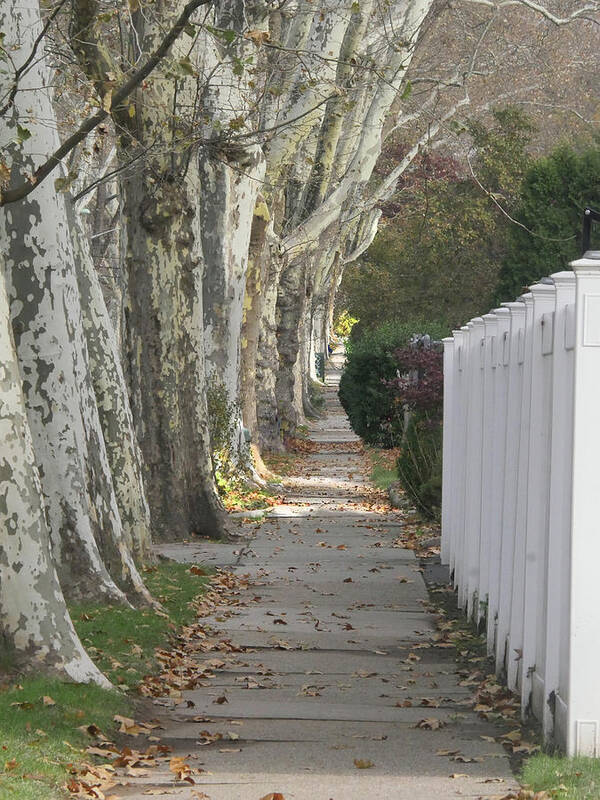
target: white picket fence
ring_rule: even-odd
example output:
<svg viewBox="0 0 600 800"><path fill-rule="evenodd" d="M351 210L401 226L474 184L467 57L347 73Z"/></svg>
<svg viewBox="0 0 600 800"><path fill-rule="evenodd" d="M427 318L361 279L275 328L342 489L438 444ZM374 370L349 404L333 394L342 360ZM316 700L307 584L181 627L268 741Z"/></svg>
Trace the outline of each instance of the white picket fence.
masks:
<svg viewBox="0 0 600 800"><path fill-rule="evenodd" d="M524 715L531 712L542 722L545 740L555 742L570 755L600 756L600 253L591 253L571 264L573 271L559 272L533 286L521 298L474 319L444 341L444 446L442 524L442 561L450 565L461 606L487 629L488 651L511 689L520 693Z"/></svg>

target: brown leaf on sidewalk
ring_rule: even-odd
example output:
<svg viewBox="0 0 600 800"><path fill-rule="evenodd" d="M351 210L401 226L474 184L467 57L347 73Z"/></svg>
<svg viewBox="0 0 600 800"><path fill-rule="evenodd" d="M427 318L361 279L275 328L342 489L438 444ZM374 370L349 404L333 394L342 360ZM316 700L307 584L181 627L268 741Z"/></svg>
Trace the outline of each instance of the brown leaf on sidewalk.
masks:
<svg viewBox="0 0 600 800"><path fill-rule="evenodd" d="M170 771L174 774L176 780L183 781L193 784L195 783L194 779L190 776L192 771L190 767L186 762L184 757L174 757L170 759L169 766Z"/></svg>
<svg viewBox="0 0 600 800"><path fill-rule="evenodd" d="M221 705L229 702L225 695L223 695L218 697L213 701L214 704L218 704Z"/></svg>
<svg viewBox="0 0 600 800"><path fill-rule="evenodd" d="M274 792L276 793L270 793L259 799L262 800L285 800L284 795L278 792Z"/></svg>
<svg viewBox="0 0 600 800"><path fill-rule="evenodd" d="M432 730L436 730L446 726L447 723L445 721L435 718L426 718L419 721L414 727L423 729Z"/></svg>
<svg viewBox="0 0 600 800"><path fill-rule="evenodd" d="M358 769L366 769L371 768L375 766L374 762L367 759L354 759L354 766Z"/></svg>

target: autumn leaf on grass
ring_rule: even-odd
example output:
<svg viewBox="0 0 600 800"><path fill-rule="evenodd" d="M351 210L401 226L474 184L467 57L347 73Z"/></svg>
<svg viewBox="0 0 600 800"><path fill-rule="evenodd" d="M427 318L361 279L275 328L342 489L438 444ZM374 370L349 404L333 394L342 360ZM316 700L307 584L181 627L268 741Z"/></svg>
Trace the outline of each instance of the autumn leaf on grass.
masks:
<svg viewBox="0 0 600 800"><path fill-rule="evenodd" d="M44 706L54 706L57 704L56 703L52 697L48 696L44 696L43 695L42 700Z"/></svg>
<svg viewBox="0 0 600 800"><path fill-rule="evenodd" d="M442 720L435 718L424 718L417 723L414 727L419 728L430 730L436 730L446 726L446 722Z"/></svg>

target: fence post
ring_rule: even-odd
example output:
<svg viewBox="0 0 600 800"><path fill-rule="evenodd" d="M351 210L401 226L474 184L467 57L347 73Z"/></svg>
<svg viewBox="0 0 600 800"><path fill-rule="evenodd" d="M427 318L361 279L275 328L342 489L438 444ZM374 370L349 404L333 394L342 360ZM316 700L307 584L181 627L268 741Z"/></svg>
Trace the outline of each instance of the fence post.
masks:
<svg viewBox="0 0 600 800"><path fill-rule="evenodd" d="M442 339L444 348L443 363L443 412L442 481L441 538L441 563L450 564L453 545L454 526L452 516L452 504L455 493L456 466L455 461L455 452L453 446L456 405L454 373L455 342L452 336Z"/></svg>
<svg viewBox="0 0 600 800"><path fill-rule="evenodd" d="M504 304L510 315L510 326L507 347L508 373L506 429L505 434L504 477L501 525L500 576L495 648L497 673L501 673L507 666L510 654L507 645L509 637L512 600L513 567L518 483L518 470L521 440L522 394L523 390L523 361L520 353L525 334L526 308L524 302L518 301Z"/></svg>
<svg viewBox="0 0 600 800"><path fill-rule="evenodd" d="M494 400L495 412L493 422L492 486L490 522L489 527L489 583L487 633L487 647L488 655L492 655L495 648L501 577L500 573L502 533L502 518L507 419L510 312L508 308L496 308L493 312L497 320L497 327L493 356L495 364L495 396Z"/></svg>
<svg viewBox="0 0 600 800"><path fill-rule="evenodd" d="M479 562L479 588L478 595L479 601L475 610L477 622L483 615L487 618L489 611L489 591L491 530L493 526L493 496L495 489L495 465L494 461L495 451L494 433L496 412L495 405L495 396L497 361L497 350L496 341L498 325L498 318L492 313L483 316L484 325L483 376L484 385L483 394L482 470L480 551Z"/></svg>
<svg viewBox="0 0 600 800"><path fill-rule="evenodd" d="M484 373L484 320L480 317L475 317L469 324L469 365L468 369L469 379L469 410L466 433L466 458L467 472L465 498L465 557L467 568L463 602L466 600L467 613L470 618L477 608L479 587L481 516L483 415Z"/></svg>
<svg viewBox="0 0 600 800"><path fill-rule="evenodd" d="M533 315L531 353L531 413L529 429L529 456L527 486L527 510L526 514L523 613L523 638L521 664L521 709L525 712L530 704L535 715L540 719L544 700L544 662L545 654L547 545L550 478L550 453L552 413L553 329L556 292L553 282L541 282L530 287L533 299Z"/></svg>
<svg viewBox="0 0 600 800"><path fill-rule="evenodd" d="M459 586L463 568L465 490L466 472L466 442L465 431L468 412L468 376L467 363L468 329L465 325L460 330L454 331L455 342L454 371L456 399L452 444L455 454L454 464L456 465L455 492L451 500L452 504L453 536L453 551L451 555L450 568L453 574L455 588Z"/></svg>
<svg viewBox="0 0 600 800"><path fill-rule="evenodd" d="M598 458L600 451L600 415L598 405L600 394L600 257L589 257L571 263L576 275L576 313L572 496L570 594L569 676L567 706L567 755L580 755L596 757L600 756L600 693L598 689L598 666L600 662L600 605L598 598L600 551L599 521L600 473Z"/></svg>
<svg viewBox="0 0 600 800"><path fill-rule="evenodd" d="M546 634L544 666L544 695L542 722L545 741L566 741L565 725L568 669L568 657L569 605L568 581L570 569L571 495L573 432L573 395L575 328L575 276L573 272L563 271L552 275L556 289L553 358L551 469L549 501L548 553L546 584Z"/></svg>
<svg viewBox="0 0 600 800"><path fill-rule="evenodd" d="M532 332L533 322L533 296L529 293L522 296L525 307L525 323L519 338L517 359L522 365L523 374L521 400L521 412L520 439L517 479L517 495L514 542L512 592L507 659L507 682L510 689L514 691L520 683L522 661L525 563L526 529L528 494L529 434L531 415Z"/></svg>

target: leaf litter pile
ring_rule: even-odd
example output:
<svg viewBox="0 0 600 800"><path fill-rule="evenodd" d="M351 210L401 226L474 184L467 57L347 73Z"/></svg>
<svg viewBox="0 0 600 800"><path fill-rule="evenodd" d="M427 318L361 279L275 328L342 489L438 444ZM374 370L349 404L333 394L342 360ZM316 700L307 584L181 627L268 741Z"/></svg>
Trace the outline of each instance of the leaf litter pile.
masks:
<svg viewBox="0 0 600 800"><path fill-rule="evenodd" d="M248 579L220 569L209 580L209 587L206 592L193 601L195 620L190 624L181 627L171 639L169 649L157 648L155 655L160 666L158 674L145 676L137 688L137 693L146 698L166 698L164 705L183 703L183 692L200 687L209 686L217 671L226 665L229 654L244 651L228 639L215 634L201 621L218 609L221 616L228 615L228 608L242 605L241 593L248 585ZM158 733L161 726L158 720L142 721L116 714L113 721L119 726L118 735L111 739L95 725L86 726L85 731L93 741L86 749L86 753L95 759L102 759L103 763L84 763L71 768L71 775L66 787L72 797L99 800L116 800L117 795L109 793L115 787L129 784L132 779L148 776L153 769L167 766L173 782L180 785L195 785L195 776L207 771L200 768L191 768L184 757L172 756L169 747L161 743ZM201 734L205 744L215 741L224 735L205 732ZM190 566L191 574L205 574L201 567ZM136 737L144 737L146 744L142 747L135 747ZM148 789L145 794L163 794L163 789ZM197 791L195 798L209 798L206 794ZM228 739L237 738L235 734L227 734Z"/></svg>

